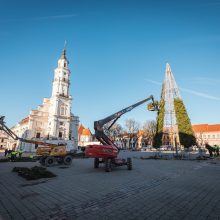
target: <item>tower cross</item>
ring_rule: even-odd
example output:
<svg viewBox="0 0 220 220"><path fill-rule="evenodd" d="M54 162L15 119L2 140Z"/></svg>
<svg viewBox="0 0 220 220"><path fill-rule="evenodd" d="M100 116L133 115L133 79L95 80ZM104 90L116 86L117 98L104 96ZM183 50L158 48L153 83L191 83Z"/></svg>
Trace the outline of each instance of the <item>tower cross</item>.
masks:
<svg viewBox="0 0 220 220"><path fill-rule="evenodd" d="M64 44L64 51L66 49L67 41L65 39Z"/></svg>

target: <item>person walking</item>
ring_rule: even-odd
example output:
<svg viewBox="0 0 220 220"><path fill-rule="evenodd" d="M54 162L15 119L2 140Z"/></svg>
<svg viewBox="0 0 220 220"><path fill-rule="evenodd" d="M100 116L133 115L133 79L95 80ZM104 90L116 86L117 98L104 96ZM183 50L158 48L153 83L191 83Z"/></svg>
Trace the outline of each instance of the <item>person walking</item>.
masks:
<svg viewBox="0 0 220 220"><path fill-rule="evenodd" d="M5 157L6 157L8 153L8 149L6 148L4 153Z"/></svg>

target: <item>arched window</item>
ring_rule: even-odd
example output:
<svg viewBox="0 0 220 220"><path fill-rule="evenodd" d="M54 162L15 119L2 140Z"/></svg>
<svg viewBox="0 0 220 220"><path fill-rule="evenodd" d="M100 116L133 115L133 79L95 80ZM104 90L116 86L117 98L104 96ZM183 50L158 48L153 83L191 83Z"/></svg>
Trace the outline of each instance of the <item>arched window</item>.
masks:
<svg viewBox="0 0 220 220"><path fill-rule="evenodd" d="M63 87L62 91L62 95L65 96L65 91Z"/></svg>
<svg viewBox="0 0 220 220"><path fill-rule="evenodd" d="M40 138L40 132L37 132L36 134L36 138Z"/></svg>
<svg viewBox="0 0 220 220"><path fill-rule="evenodd" d="M63 104L60 108L60 115L65 115L65 106Z"/></svg>

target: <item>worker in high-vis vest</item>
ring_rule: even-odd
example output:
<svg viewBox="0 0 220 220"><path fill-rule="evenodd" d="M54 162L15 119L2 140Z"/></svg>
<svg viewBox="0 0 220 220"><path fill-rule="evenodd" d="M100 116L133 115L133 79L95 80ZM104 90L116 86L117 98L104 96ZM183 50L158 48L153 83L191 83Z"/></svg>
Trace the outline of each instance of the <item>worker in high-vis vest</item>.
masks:
<svg viewBox="0 0 220 220"><path fill-rule="evenodd" d="M15 160L17 153L17 152L13 150L11 153L11 161L15 161Z"/></svg>
<svg viewBox="0 0 220 220"><path fill-rule="evenodd" d="M21 159L23 151L22 150L18 150L19 159L20 157Z"/></svg>

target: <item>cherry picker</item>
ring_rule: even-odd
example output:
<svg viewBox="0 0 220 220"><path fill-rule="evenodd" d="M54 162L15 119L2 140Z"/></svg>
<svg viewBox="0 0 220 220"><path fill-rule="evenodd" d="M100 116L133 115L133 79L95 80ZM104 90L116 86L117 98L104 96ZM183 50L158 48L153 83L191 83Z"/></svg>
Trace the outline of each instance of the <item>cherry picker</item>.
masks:
<svg viewBox="0 0 220 220"><path fill-rule="evenodd" d="M117 112L101 120L97 121L94 122L95 138L103 145L88 145L85 150L85 156L87 157L94 158L94 168L98 168L100 163L104 163L105 165L105 171L107 172L111 172L113 165L114 167L126 165L128 170L132 170L132 159L130 158L125 159L121 158L118 158L119 150L119 149L115 143L104 133L104 131L103 127L108 123L112 121L112 122L108 128L108 131L122 115L130 111L140 105L150 100L152 101L152 102L148 104L148 110L151 111L157 111L158 109L158 104L154 99L152 95L147 98Z"/></svg>
<svg viewBox="0 0 220 220"><path fill-rule="evenodd" d="M15 140L18 140L22 142L40 145L42 145L37 147L36 154L36 158L39 159L40 164L46 166L53 166L55 163L69 165L72 163L72 154L69 152L67 152L66 145L65 143L56 144L47 142L29 139L21 138L16 135L13 131L6 126L4 120L4 116L0 116L0 130L2 130L9 136Z"/></svg>

